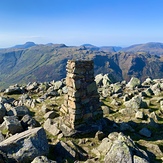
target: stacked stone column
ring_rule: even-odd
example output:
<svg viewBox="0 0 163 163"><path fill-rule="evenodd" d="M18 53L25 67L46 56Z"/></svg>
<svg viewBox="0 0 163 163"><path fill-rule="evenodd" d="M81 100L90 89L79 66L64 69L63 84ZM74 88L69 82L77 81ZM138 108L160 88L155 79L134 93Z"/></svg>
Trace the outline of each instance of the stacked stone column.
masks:
<svg viewBox="0 0 163 163"><path fill-rule="evenodd" d="M68 93L69 94L65 95L64 103L62 106L62 110L65 114L65 123L70 127L74 129L78 128L79 126L84 125L91 122L93 123L96 119L102 118L102 111L100 107L99 96L97 90L96 84L94 80L94 66L93 61L79 61L69 60L67 63L67 71L66 84L68 89Z"/></svg>

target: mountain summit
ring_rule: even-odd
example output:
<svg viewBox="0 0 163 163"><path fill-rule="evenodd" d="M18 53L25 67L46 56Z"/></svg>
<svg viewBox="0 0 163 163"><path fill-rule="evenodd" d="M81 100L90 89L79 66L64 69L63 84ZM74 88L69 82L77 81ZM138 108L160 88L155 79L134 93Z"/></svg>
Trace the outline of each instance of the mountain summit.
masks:
<svg viewBox="0 0 163 163"><path fill-rule="evenodd" d="M12 48L22 49L31 48L29 47L35 46L37 45L33 42L27 42L24 44L20 45L16 45Z"/></svg>

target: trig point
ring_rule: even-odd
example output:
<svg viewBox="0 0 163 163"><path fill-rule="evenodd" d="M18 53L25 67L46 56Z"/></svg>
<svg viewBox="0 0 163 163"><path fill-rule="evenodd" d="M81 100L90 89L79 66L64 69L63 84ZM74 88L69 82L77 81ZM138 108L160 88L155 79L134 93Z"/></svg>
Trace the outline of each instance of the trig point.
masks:
<svg viewBox="0 0 163 163"><path fill-rule="evenodd" d="M99 97L97 90L96 84L94 80L94 65L93 61L77 60L78 61L70 60L67 62L67 66L66 68L67 72L66 83L68 89L68 93L66 94L64 99L64 103L62 106L62 112L64 112L65 116L65 124L68 126L73 129L77 129L79 127L83 125L87 125L94 122L98 119L102 118L102 111L100 106Z"/></svg>

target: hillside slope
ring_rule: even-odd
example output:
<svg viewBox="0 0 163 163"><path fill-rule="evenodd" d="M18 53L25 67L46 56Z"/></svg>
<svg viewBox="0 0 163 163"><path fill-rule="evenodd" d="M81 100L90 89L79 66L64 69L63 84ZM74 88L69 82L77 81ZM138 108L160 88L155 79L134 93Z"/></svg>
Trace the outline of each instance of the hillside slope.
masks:
<svg viewBox="0 0 163 163"><path fill-rule="evenodd" d="M148 52L149 54L156 55L163 55L163 43L155 42L149 42L151 43L142 44L138 44L134 45L124 48L120 49L120 51L129 52L135 52L133 53L138 52Z"/></svg>
<svg viewBox="0 0 163 163"><path fill-rule="evenodd" d="M29 48L23 49L6 49L0 50L0 87L3 88L13 84L20 83L22 84L25 83L37 81L42 82L46 81L59 80L66 76L66 66L67 60L80 60L78 59L94 60L95 68L95 75L101 73L105 74L108 73L113 81L117 81L128 80L133 76L137 77L143 81L146 77L157 78L163 78L163 61L161 57L157 56L150 55L146 53L140 53L118 52L106 52L98 50L92 50L88 49L83 46L79 47L69 47L63 44L51 44L49 45L36 45Z"/></svg>

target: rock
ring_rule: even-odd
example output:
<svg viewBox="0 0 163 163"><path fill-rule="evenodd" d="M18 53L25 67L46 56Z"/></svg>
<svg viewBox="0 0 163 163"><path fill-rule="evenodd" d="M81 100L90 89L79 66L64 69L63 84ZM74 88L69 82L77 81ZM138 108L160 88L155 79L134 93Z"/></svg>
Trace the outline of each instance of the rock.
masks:
<svg viewBox="0 0 163 163"><path fill-rule="evenodd" d="M73 162L77 160L83 161L86 160L87 156L88 157L86 152L83 150L82 150L76 145L70 141L69 141L66 143L62 141L61 141L57 143L54 148L54 153L56 157L56 161L61 162L63 162L64 159L67 159L72 161Z"/></svg>
<svg viewBox="0 0 163 163"><path fill-rule="evenodd" d="M42 105L41 110L44 114L50 111L50 109L46 107L48 106L44 105L46 104Z"/></svg>
<svg viewBox="0 0 163 163"><path fill-rule="evenodd" d="M121 93L122 91L122 85L119 83L114 83L116 84L112 84L114 94L115 93Z"/></svg>
<svg viewBox="0 0 163 163"><path fill-rule="evenodd" d="M38 88L39 84L36 82L32 83L30 83L26 86L26 90L31 91L36 90Z"/></svg>
<svg viewBox="0 0 163 163"><path fill-rule="evenodd" d="M111 105L117 106L121 105L121 102L117 101L118 100L113 99L111 103Z"/></svg>
<svg viewBox="0 0 163 163"><path fill-rule="evenodd" d="M61 89L63 84L62 81L56 81L54 84L54 90L56 90Z"/></svg>
<svg viewBox="0 0 163 163"><path fill-rule="evenodd" d="M21 133L17 134L16 134L1 142L0 143L0 150L6 153L7 157L15 159L15 161L22 163L28 163L32 161L35 157L43 155L47 155L49 151L49 147L45 132L43 128L39 127L39 128L30 129Z"/></svg>
<svg viewBox="0 0 163 163"><path fill-rule="evenodd" d="M35 158L31 163L56 163L58 162L50 160L45 156L39 156Z"/></svg>
<svg viewBox="0 0 163 163"><path fill-rule="evenodd" d="M135 115L135 118L139 119L143 119L144 117L144 113L141 111L137 111Z"/></svg>
<svg viewBox="0 0 163 163"><path fill-rule="evenodd" d="M11 109L7 114L11 116L13 115L18 117L20 119L25 115L29 114L27 115L31 114L30 113L29 109L25 106L23 105L24 106L19 106L11 108Z"/></svg>
<svg viewBox="0 0 163 163"><path fill-rule="evenodd" d="M134 88L140 86L140 80L138 78L132 77L129 82L128 82L126 86L132 88Z"/></svg>
<svg viewBox="0 0 163 163"><path fill-rule="evenodd" d="M155 95L160 95L161 90L160 85L161 84L157 83L155 84L150 87L154 94Z"/></svg>
<svg viewBox="0 0 163 163"><path fill-rule="evenodd" d="M129 108L136 109L138 109L142 107L142 108L146 108L147 106L146 102L142 101L142 98L138 95L136 96L134 96L131 100L124 102L124 105Z"/></svg>
<svg viewBox="0 0 163 163"><path fill-rule="evenodd" d="M101 131L97 131L95 135L95 138L99 140L102 140L106 135Z"/></svg>
<svg viewBox="0 0 163 163"><path fill-rule="evenodd" d="M143 86L148 85L149 87L152 83L153 85L153 83L152 79L148 77L149 78L145 78L147 79L142 83Z"/></svg>
<svg viewBox="0 0 163 163"><path fill-rule="evenodd" d="M58 135L61 131L60 130L58 127L58 123L56 123L51 119L48 118L44 123L44 125L43 125L45 130L47 131L54 136Z"/></svg>
<svg viewBox="0 0 163 163"><path fill-rule="evenodd" d="M4 117L6 113L6 109L3 103L0 103L0 123L4 122L3 121L3 117Z"/></svg>
<svg viewBox="0 0 163 163"><path fill-rule="evenodd" d="M4 103L3 104L8 102L7 98L3 97L0 97L0 103Z"/></svg>
<svg viewBox="0 0 163 163"><path fill-rule="evenodd" d="M23 90L17 85L13 85L15 86L11 86L4 91L4 94L10 95L15 94L22 94L23 92Z"/></svg>
<svg viewBox="0 0 163 163"><path fill-rule="evenodd" d="M142 158L143 161L147 161L143 163L149 163L149 159L146 153L142 150L138 148L132 140L121 133L118 133L114 132L110 134L109 133L108 139L109 137L109 142L110 142L107 148L107 152L105 156L104 154L104 162L107 163L120 163L118 162L125 163L132 163L134 158L134 157L138 156L138 157Z"/></svg>
<svg viewBox="0 0 163 163"><path fill-rule="evenodd" d="M1 151L0 152L0 163L9 163L14 163L14 160L12 160L9 162L9 161L5 153ZM12 161L13 162L11 162L11 161Z"/></svg>
<svg viewBox="0 0 163 163"><path fill-rule="evenodd" d="M151 118L156 122L158 122L158 117L156 113L155 112L151 112L149 115L150 119Z"/></svg>
<svg viewBox="0 0 163 163"><path fill-rule="evenodd" d="M40 126L38 122L33 118L29 115L28 114L24 116L23 117L21 120L21 124L22 126L25 130L29 128L39 127Z"/></svg>
<svg viewBox="0 0 163 163"><path fill-rule="evenodd" d="M102 86L103 75L101 74L99 74L95 76L95 81L97 86Z"/></svg>
<svg viewBox="0 0 163 163"><path fill-rule="evenodd" d="M108 138L104 138L101 143L97 148L97 149L99 152L100 153L103 155L107 155L105 154L107 153L109 148L110 148L112 144L109 140Z"/></svg>
<svg viewBox="0 0 163 163"><path fill-rule="evenodd" d="M105 98L111 94L110 90L108 89L103 89L102 92L102 96Z"/></svg>
<svg viewBox="0 0 163 163"><path fill-rule="evenodd" d="M102 83L104 88L107 87L112 83L110 79L109 78L108 74L105 74L103 77Z"/></svg>
<svg viewBox="0 0 163 163"><path fill-rule="evenodd" d="M101 106L102 111L103 109L103 114L105 115L110 113L110 108L107 106L103 106L105 105Z"/></svg>
<svg viewBox="0 0 163 163"><path fill-rule="evenodd" d="M57 115L55 111L48 111L44 116L45 119L49 119L48 118L52 119L56 117Z"/></svg>
<svg viewBox="0 0 163 163"><path fill-rule="evenodd" d="M65 94L69 93L68 92L68 90L67 86L65 86L62 88L62 92Z"/></svg>
<svg viewBox="0 0 163 163"><path fill-rule="evenodd" d="M136 163L148 163L150 162L145 159L138 156L134 155L133 162Z"/></svg>
<svg viewBox="0 0 163 163"><path fill-rule="evenodd" d="M134 130L128 123L122 122L120 125L120 130L123 131L127 131L134 132Z"/></svg>
<svg viewBox="0 0 163 163"><path fill-rule="evenodd" d="M7 131L12 134L18 133L23 131L23 129L20 122L18 120L16 116L5 116L4 118L4 122L1 124L0 129L2 131L6 131L7 133Z"/></svg>
<svg viewBox="0 0 163 163"><path fill-rule="evenodd" d="M151 137L151 133L152 134L150 130L146 128L142 128L139 132L140 135L150 138L148 137Z"/></svg>
<svg viewBox="0 0 163 163"><path fill-rule="evenodd" d="M2 134L0 130L0 141L1 143L4 139L4 136Z"/></svg>
<svg viewBox="0 0 163 163"><path fill-rule="evenodd" d="M148 88L144 91L147 96L151 96L154 95L154 94L151 88Z"/></svg>

